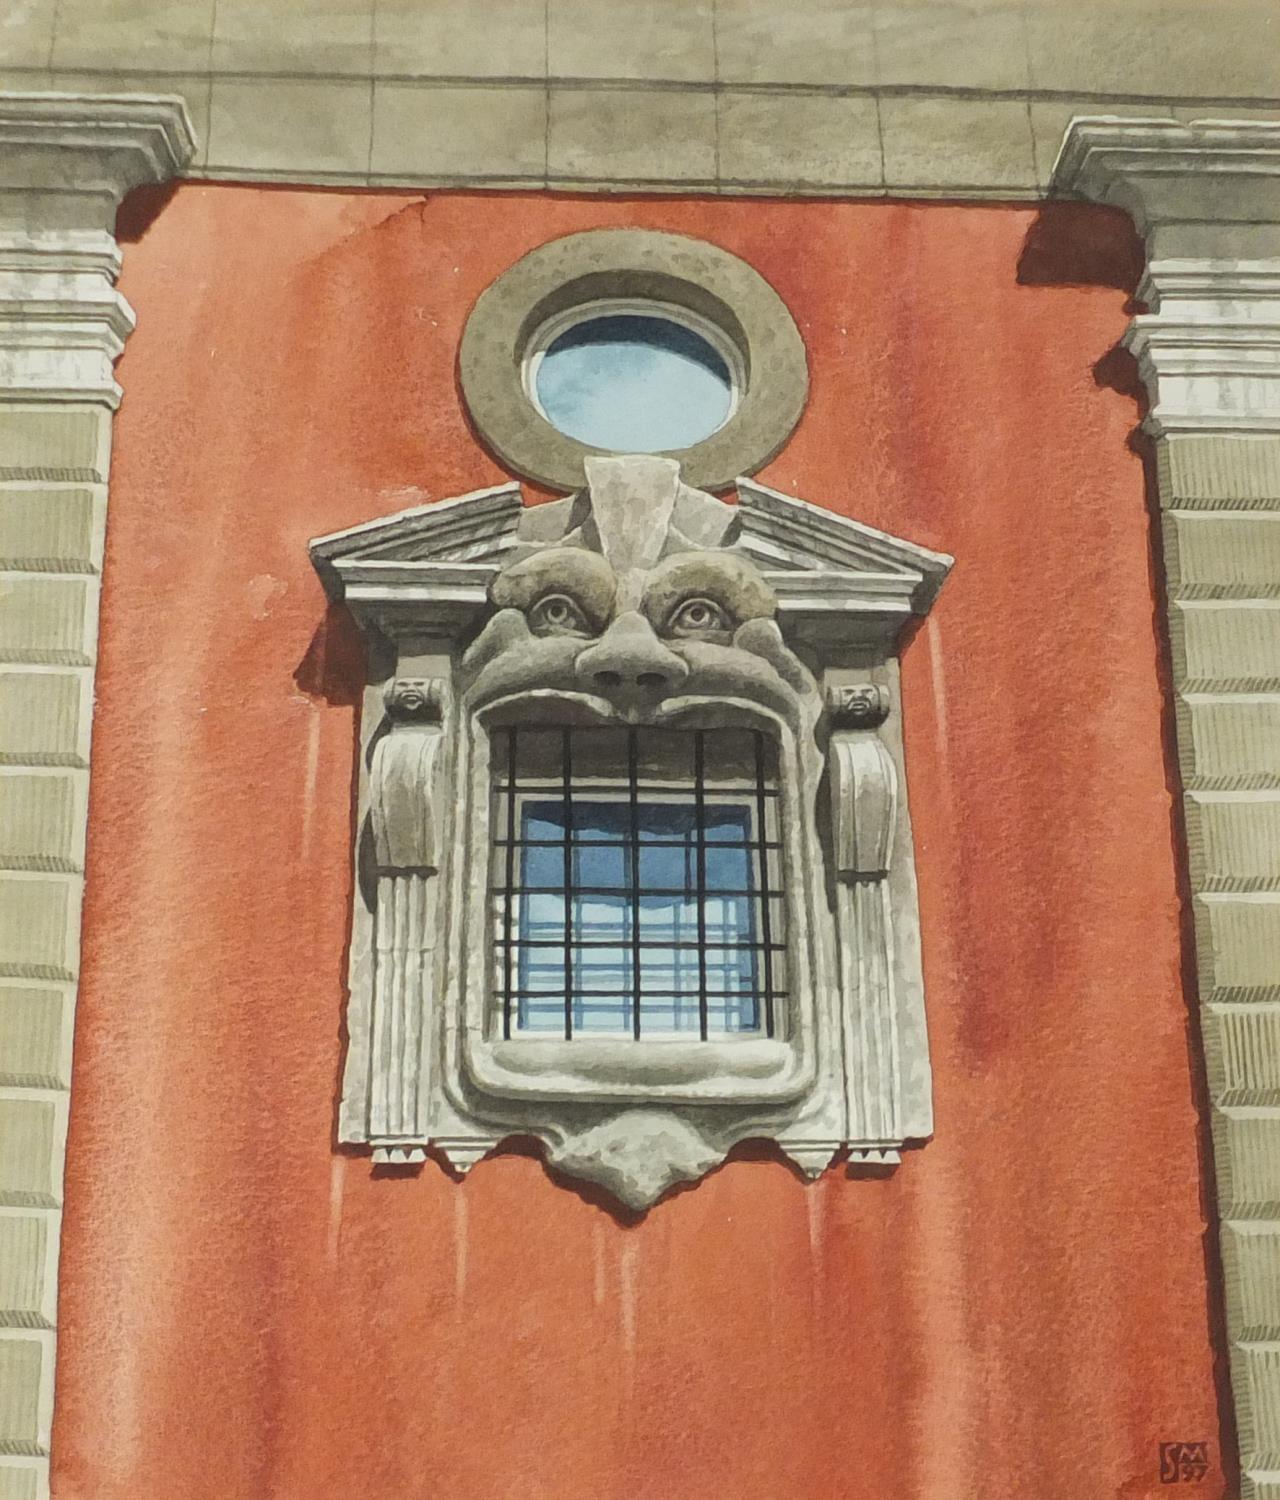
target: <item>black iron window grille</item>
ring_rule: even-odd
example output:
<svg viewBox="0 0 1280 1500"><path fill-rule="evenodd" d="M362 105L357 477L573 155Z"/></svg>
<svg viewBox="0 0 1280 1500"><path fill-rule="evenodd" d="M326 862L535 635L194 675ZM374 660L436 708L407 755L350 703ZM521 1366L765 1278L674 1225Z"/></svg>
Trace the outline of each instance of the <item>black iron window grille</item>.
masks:
<svg viewBox="0 0 1280 1500"><path fill-rule="evenodd" d="M493 817L494 987L502 1036L608 1034L634 1037L776 1035L787 994L776 747L770 735L747 729L511 728L493 732Z"/></svg>

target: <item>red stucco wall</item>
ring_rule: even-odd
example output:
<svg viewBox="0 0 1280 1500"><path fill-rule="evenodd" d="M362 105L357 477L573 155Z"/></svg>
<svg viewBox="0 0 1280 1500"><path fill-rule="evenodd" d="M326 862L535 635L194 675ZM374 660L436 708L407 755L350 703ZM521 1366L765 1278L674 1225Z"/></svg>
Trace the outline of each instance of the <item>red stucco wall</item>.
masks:
<svg viewBox="0 0 1280 1500"><path fill-rule="evenodd" d="M57 1500L864 1500L1062 1500L1158 1495L1157 1443L1220 1437L1176 877L1142 463L1128 445L1137 408L1111 378L1133 256L1123 223L1097 211L918 205L371 195L193 186L133 211L124 285L141 318L123 362L104 601L85 943L67 1193L54 1467ZM347 932L356 667L343 619L330 620L305 552L308 537L503 477L470 435L453 383L461 321L477 293L525 249L570 230L622 223L699 233L753 262L782 292L810 345L813 396L798 434L763 479L960 559L936 609L905 654L906 711L936 1093L937 1137L886 1180L801 1182L775 1159L743 1159L625 1226L515 1153L481 1164L461 1187L431 1164L418 1175L379 1174L331 1146Z"/></svg>

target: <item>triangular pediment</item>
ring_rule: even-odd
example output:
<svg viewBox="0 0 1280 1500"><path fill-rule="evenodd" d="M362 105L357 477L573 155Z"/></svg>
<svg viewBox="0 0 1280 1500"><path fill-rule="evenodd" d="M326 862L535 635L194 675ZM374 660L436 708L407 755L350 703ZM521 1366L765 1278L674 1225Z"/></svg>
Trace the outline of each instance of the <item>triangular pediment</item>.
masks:
<svg viewBox="0 0 1280 1500"><path fill-rule="evenodd" d="M680 486L672 517L672 534L681 546L721 546L747 553L774 586L783 616L810 630L878 628L894 633L908 615L927 613L953 559L744 478L737 483L737 505ZM312 541L310 554L330 596L388 626L396 618L430 619L447 631L464 626L485 607L489 582L516 549L582 537L581 517L590 509L587 493L525 508L520 486L515 482L415 507Z"/></svg>
<svg viewBox="0 0 1280 1500"><path fill-rule="evenodd" d="M912 581L912 606L919 613L925 612L949 572L953 559L800 499L784 495L746 478L737 482L739 520L735 543L767 571L833 572L901 578Z"/></svg>
<svg viewBox="0 0 1280 1500"><path fill-rule="evenodd" d="M481 563L497 558L514 543L524 503L519 483L513 482L448 499L431 502L363 523L312 541L309 552L331 595L342 597L340 575L353 565L383 563Z"/></svg>

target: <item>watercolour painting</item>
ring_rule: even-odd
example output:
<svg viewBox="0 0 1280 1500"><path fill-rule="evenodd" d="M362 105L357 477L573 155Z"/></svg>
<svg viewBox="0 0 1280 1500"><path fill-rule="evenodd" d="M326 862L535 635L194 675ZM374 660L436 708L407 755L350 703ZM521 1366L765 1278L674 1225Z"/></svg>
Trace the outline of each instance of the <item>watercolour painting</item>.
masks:
<svg viewBox="0 0 1280 1500"><path fill-rule="evenodd" d="M1280 1500L1280 19L1261 0L0 0L0 1500L1274 1500Z"/></svg>

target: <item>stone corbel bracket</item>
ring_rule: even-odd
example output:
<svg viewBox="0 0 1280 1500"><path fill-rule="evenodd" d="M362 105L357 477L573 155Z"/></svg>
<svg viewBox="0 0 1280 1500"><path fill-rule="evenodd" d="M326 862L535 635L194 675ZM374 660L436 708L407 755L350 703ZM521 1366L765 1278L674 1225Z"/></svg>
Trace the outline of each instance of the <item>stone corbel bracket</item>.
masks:
<svg viewBox="0 0 1280 1500"><path fill-rule="evenodd" d="M372 1058L369 1126L375 1161L398 1162L422 1160L418 1104L422 1083L414 1063L421 1050L421 1024L430 1002L417 1003L417 998L432 982L432 959L436 945L438 903L434 886L440 863L437 765L442 739L441 724L447 685L442 679L396 678L385 691L386 733L375 743L370 771L369 822L377 884L373 967Z"/></svg>
<svg viewBox="0 0 1280 1500"><path fill-rule="evenodd" d="M694 1107L629 1083L626 1106L611 1104L617 1085L549 1082L522 1103L469 1063L458 1038L475 1034L466 996L484 986L491 916L475 927L473 890L487 884L488 847L475 809L483 795L465 768L478 736L457 696L461 653L494 613L489 586L508 565L573 530L584 496L525 509L518 484L504 485L364 524L312 543L311 555L331 599L347 604L375 648L362 726L360 889L352 940L347 1055L339 1117L340 1139L369 1147L379 1162L416 1162L433 1146L462 1172L511 1133L540 1136L557 1170L600 1182L633 1207L646 1207L675 1181L701 1176L740 1138L770 1137L811 1176L847 1147L855 1160L893 1163L903 1145L932 1133L932 1110L910 822L905 800L896 652L903 625L930 609L952 559L743 479L735 507L685 489L676 525L705 526L700 543L750 560L776 599L778 629L822 687L813 711L819 742L803 750L806 782L794 869L809 871L787 898L803 902L814 945L797 969L808 972L820 1044L810 1081L777 1098L732 1075L734 1044L702 1044L725 1054L723 1087L710 1081ZM635 471L635 505L662 488L661 460L619 461L616 475L601 464L589 504L604 506L609 486ZM546 1048L546 1042L506 1041L507 1048ZM830 818L816 810L821 796L830 799Z"/></svg>

